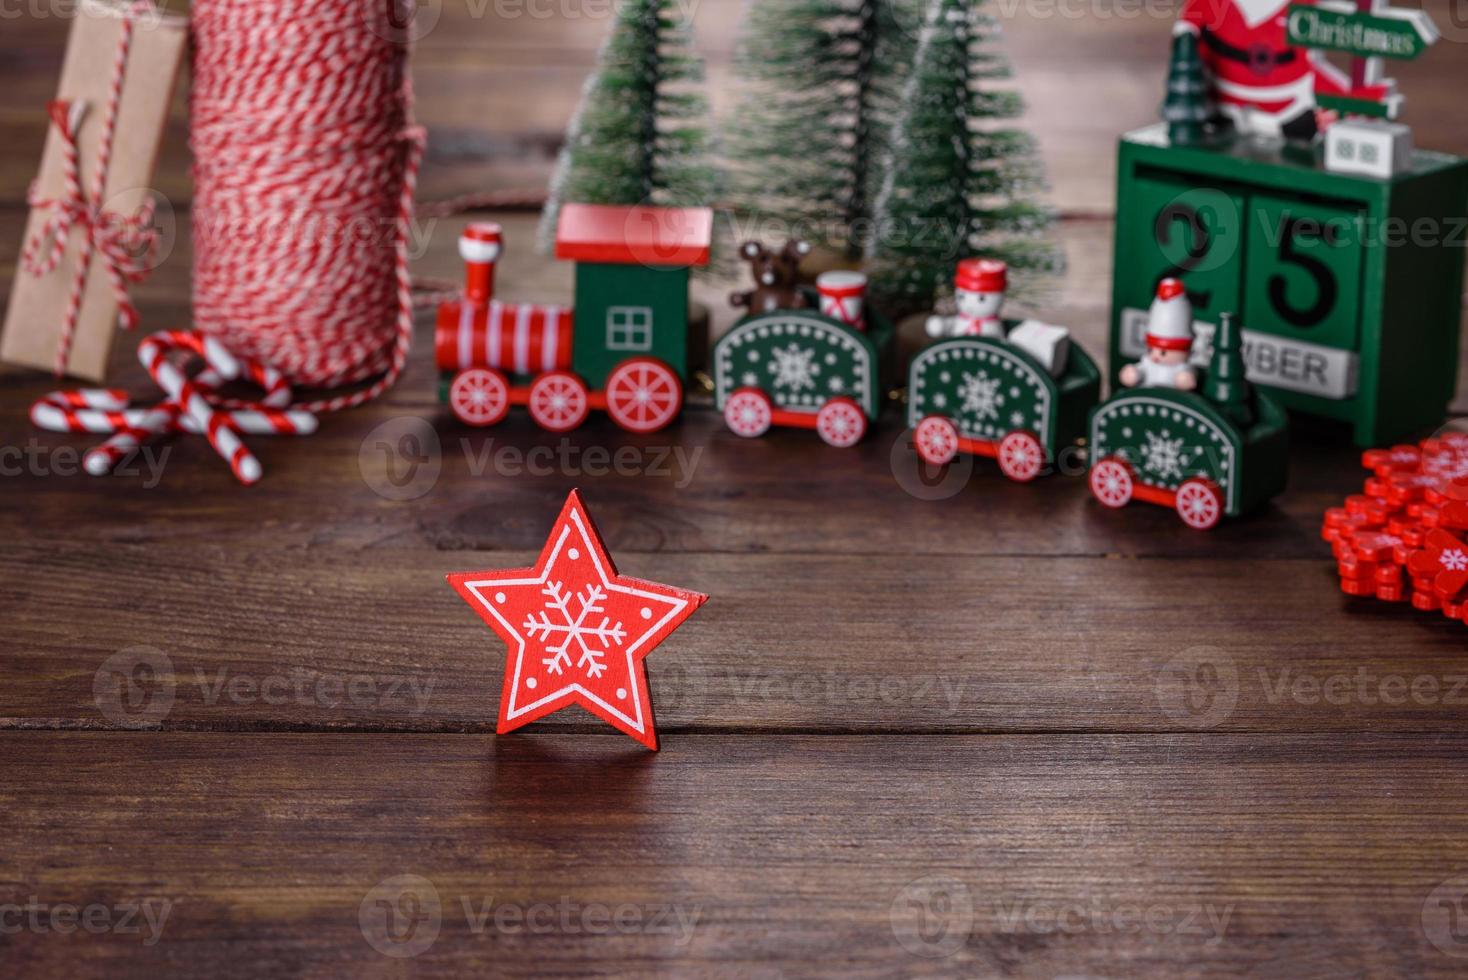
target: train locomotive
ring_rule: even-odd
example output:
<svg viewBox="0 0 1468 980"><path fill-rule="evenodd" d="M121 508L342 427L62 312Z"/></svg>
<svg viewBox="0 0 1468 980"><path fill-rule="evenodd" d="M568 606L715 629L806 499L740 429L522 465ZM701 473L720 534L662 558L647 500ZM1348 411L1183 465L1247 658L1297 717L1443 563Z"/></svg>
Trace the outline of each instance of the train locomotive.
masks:
<svg viewBox="0 0 1468 980"><path fill-rule="evenodd" d="M524 405L540 428L559 433L578 428L593 409L604 410L619 427L635 433L655 433L680 415L688 369L688 285L690 268L708 265L712 232L710 209L571 204L564 205L558 218L555 257L575 262L575 306L502 301L494 297L494 271L503 249L503 233L496 223L473 223L462 233L458 246L467 270L462 295L439 306L435 332L435 361L441 373L440 396L460 421L473 426L492 426L504 418L512 405Z"/></svg>

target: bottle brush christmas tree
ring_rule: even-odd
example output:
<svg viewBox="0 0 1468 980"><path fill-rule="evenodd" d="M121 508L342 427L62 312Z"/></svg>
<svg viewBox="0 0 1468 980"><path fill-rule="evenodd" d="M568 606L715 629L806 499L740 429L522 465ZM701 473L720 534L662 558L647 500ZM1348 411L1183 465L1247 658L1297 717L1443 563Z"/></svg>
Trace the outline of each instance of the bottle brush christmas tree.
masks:
<svg viewBox="0 0 1468 980"><path fill-rule="evenodd" d="M948 292L957 260L977 255L1006 261L1014 275L1012 293L1033 292L1034 274L1059 271L1063 264L1059 251L1043 237L1054 213L1036 199L1044 190L1044 177L1033 138L1010 123L1024 112L1020 96L1001 85L1011 75L1007 59L997 51L998 24L983 11L983 0L932 0L912 72L903 93L884 184L876 202L877 233L872 249L874 299L896 315L931 308L938 295Z"/></svg>
<svg viewBox="0 0 1468 980"><path fill-rule="evenodd" d="M872 203L883 177L882 170L903 81L909 71L921 20L920 0L753 0L736 55L736 67L745 89L726 129L732 198L736 210L750 220L744 238L799 238L844 249L852 259L861 256L873 232Z"/></svg>
<svg viewBox="0 0 1468 980"><path fill-rule="evenodd" d="M702 61L693 53L691 23L675 0L620 0L611 33L599 54L597 67L586 82L551 179L550 192L539 229L542 248L551 247L561 202L600 204L687 206L711 206L716 184L706 127L707 103L698 89L703 77Z"/></svg>
<svg viewBox="0 0 1468 980"><path fill-rule="evenodd" d="M1207 137L1207 127L1214 114L1206 76L1206 70L1199 48L1198 36L1189 30L1175 34L1171 54L1166 98L1161 110L1162 119L1168 123L1169 139L1173 144L1186 145L1202 142Z"/></svg>

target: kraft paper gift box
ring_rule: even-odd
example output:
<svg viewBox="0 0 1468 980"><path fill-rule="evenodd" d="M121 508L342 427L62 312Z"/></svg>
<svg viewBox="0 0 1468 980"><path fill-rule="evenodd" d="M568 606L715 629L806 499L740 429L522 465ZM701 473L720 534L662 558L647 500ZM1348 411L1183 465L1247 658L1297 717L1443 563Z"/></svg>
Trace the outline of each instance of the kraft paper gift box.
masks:
<svg viewBox="0 0 1468 980"><path fill-rule="evenodd" d="M84 105L75 134L82 207L68 229L59 263L41 276L18 264L0 344L0 361L56 372L68 307L79 285L70 350L62 373L93 381L102 381L121 308L104 254L94 248L83 277L78 275L84 248L86 212L96 209L120 219L133 218L150 199L150 187L175 81L187 46L187 20L160 12L147 3L123 3L83 0L72 24L53 116L31 199L33 203L24 237L43 258L51 252L50 240L38 240L67 196L65 120L80 102ZM100 154L117 64L129 20L124 73L116 102L110 157L99 196L95 194Z"/></svg>

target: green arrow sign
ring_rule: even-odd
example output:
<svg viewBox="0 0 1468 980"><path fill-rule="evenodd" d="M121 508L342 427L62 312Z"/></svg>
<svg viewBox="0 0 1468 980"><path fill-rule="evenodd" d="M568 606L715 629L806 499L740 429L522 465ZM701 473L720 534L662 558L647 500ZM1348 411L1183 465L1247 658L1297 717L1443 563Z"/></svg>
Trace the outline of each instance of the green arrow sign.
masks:
<svg viewBox="0 0 1468 980"><path fill-rule="evenodd" d="M1291 44L1302 47L1343 52L1361 58L1417 59L1439 36L1428 14L1419 10L1401 10L1383 7L1371 12L1352 12L1332 6L1291 5L1287 22L1287 38Z"/></svg>

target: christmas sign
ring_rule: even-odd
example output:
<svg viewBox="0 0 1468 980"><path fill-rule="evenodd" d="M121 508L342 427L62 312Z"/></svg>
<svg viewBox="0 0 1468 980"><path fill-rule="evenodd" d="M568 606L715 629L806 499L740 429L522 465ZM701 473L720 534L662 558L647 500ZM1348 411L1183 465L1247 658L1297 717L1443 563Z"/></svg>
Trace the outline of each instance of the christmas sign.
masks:
<svg viewBox="0 0 1468 980"><path fill-rule="evenodd" d="M1322 5L1292 5L1287 22L1287 36L1292 45L1341 52L1362 58L1390 58L1400 60L1415 60L1439 38L1429 14L1420 10L1401 10L1372 4L1365 12L1329 7Z"/></svg>
<svg viewBox="0 0 1468 980"><path fill-rule="evenodd" d="M577 491L571 492L535 567L449 574L447 581L509 645L497 730L502 735L575 703L651 749L658 747L644 659L708 599L703 594L619 575Z"/></svg>
<svg viewBox="0 0 1468 980"><path fill-rule="evenodd" d="M1381 78L1381 59L1414 60L1439 39L1439 33L1426 11L1395 9L1378 0L1359 0L1354 4L1329 2L1291 5L1286 25L1288 43L1305 48L1346 53L1354 56L1351 78L1352 95L1317 94L1317 101L1324 108L1348 114L1394 119L1400 111L1403 98L1394 91L1393 82ZM1358 91L1369 87L1381 87L1386 95L1363 97Z"/></svg>

